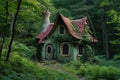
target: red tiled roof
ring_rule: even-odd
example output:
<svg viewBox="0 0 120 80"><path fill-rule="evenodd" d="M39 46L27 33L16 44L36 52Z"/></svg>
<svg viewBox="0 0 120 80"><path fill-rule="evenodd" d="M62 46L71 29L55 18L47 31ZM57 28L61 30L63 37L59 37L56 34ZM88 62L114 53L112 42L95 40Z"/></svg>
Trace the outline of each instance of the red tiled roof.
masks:
<svg viewBox="0 0 120 80"><path fill-rule="evenodd" d="M45 39L50 33L53 29L54 27L54 25L57 24L59 18L61 18L65 24L70 34L77 39L80 39L80 37L77 32L73 30L72 26L73 23L73 25L77 27L80 34L82 34L83 31L87 20L87 17L81 19L75 20L72 21L72 23L72 25L70 21L69 18L64 17L62 14L58 14L55 21L55 24L54 23L50 23L50 24L46 31L41 33L37 36L35 37L37 41L38 39L38 44L43 43L45 43ZM90 38L91 42L98 42L98 40L94 39L92 35Z"/></svg>
<svg viewBox="0 0 120 80"><path fill-rule="evenodd" d="M84 17L84 18L76 20L74 20L72 21L73 25L77 27L80 33L82 34L83 31L87 20L87 17Z"/></svg>
<svg viewBox="0 0 120 80"><path fill-rule="evenodd" d="M79 37L78 34L73 30L72 25L69 19L69 18L64 17L62 14L59 14L61 17L63 21L67 27L70 34L77 39L80 39L80 35Z"/></svg>
<svg viewBox="0 0 120 80"><path fill-rule="evenodd" d="M45 41L45 39L49 34L53 28L54 24L52 23L50 23L49 26L46 31L41 33L37 36L35 37L37 41L38 40L40 41L37 43L44 43Z"/></svg>
<svg viewBox="0 0 120 80"><path fill-rule="evenodd" d="M77 27L79 32L80 32L81 35L83 31L86 23L87 21L87 17L83 17L85 18L74 20L72 21L73 25ZM90 41L93 42L98 42L98 40L97 40L91 35L90 37Z"/></svg>

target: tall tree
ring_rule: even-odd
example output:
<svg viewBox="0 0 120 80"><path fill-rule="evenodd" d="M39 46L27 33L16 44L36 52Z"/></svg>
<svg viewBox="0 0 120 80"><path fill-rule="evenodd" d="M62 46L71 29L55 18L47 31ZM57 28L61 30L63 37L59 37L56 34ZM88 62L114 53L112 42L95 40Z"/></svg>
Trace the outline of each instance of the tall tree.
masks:
<svg viewBox="0 0 120 80"><path fill-rule="evenodd" d="M110 27L110 32L109 37L110 35L110 42L109 40L110 46L110 50L112 54L112 55L119 54L120 56L120 49L118 48L120 44L120 14L119 16L120 12L120 9L117 7L120 7L120 3L119 5L120 1L118 0L111 0L113 1L109 1L110 9L107 13L109 18L108 22L107 23Z"/></svg>
<svg viewBox="0 0 120 80"><path fill-rule="evenodd" d="M100 7L101 7L103 12L102 13L102 19L103 23L102 21L103 33L103 45L104 49L102 50L104 50L104 54L105 54L107 59L109 59L110 58L109 45L108 33L109 31L108 32L108 27L107 23L108 17L106 12L108 11L109 4L109 0L104 0L106 1L102 1L100 5Z"/></svg>
<svg viewBox="0 0 120 80"><path fill-rule="evenodd" d="M8 37L9 32L9 28L8 24L9 26L8 21L9 23L8 18L9 13L8 10L8 0L6 0L2 2L1 2L0 6L1 4L0 8L2 9L3 8L2 12L3 10L3 12L0 13L1 14L0 18L1 17L0 23L1 21L0 30L0 34L1 32L0 36L1 40L0 49L0 57L1 59L3 47L5 42L6 37ZM5 6L4 7L4 5L5 5ZM3 23L3 24L2 25L2 23Z"/></svg>
<svg viewBox="0 0 120 80"><path fill-rule="evenodd" d="M11 28L12 26L12 31L11 38L8 48L8 52L6 57L6 61L8 61L10 56L12 44L14 39L15 31L15 26L17 18L19 11L22 0L18 0L18 4L16 14L15 12L15 16L12 17ZM14 15L14 14L13 13L13 15Z"/></svg>

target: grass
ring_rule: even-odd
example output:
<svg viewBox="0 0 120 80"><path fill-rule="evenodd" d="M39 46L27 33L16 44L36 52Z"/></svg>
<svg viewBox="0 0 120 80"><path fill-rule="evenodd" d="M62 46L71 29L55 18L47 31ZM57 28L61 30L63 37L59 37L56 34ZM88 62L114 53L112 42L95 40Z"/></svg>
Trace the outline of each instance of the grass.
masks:
<svg viewBox="0 0 120 80"><path fill-rule="evenodd" d="M84 64L79 61L72 61L72 62L65 64L64 67L67 71L72 72L77 75L81 78L82 77L84 77L88 80L120 80L120 70L118 67L110 66L107 65L106 67L105 65L103 66L96 64L84 63Z"/></svg>
<svg viewBox="0 0 120 80"><path fill-rule="evenodd" d="M20 57L19 55L15 54L13 54L10 59L10 62L5 62L3 57L1 61L0 62L0 80L82 80L80 79L89 80L120 80L120 72L119 65L115 62L119 60L113 60L109 61L102 59L104 58L99 58L98 62L100 63L98 64L92 64L85 62L87 63L82 63L79 61L72 61L68 63L64 64L60 63L56 61L47 61L44 63L33 62L33 61L26 59L28 58ZM109 65L106 64L108 61ZM110 64L111 63L113 64ZM115 66L116 65L118 66Z"/></svg>
<svg viewBox="0 0 120 80"><path fill-rule="evenodd" d="M10 62L8 62L6 63L5 61L1 60L0 63L0 80L77 80L76 78L67 73L61 72L63 71L57 71L59 70L49 68L44 66L40 66L43 65L36 62L33 62L25 58L21 57L17 55L13 55L15 56L11 56Z"/></svg>

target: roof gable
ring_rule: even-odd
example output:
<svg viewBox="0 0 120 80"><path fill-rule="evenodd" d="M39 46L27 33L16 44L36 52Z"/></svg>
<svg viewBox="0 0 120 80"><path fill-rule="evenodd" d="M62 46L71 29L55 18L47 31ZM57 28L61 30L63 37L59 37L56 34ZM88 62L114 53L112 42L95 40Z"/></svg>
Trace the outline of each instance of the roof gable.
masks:
<svg viewBox="0 0 120 80"><path fill-rule="evenodd" d="M68 31L74 38L79 39L80 39L80 35L79 37L78 33L75 32L72 27L73 25L71 23L70 19L63 16L62 14L58 13L58 14L55 20L55 25L53 26L56 26L58 22L59 18L60 20L60 17L66 26Z"/></svg>
<svg viewBox="0 0 120 80"><path fill-rule="evenodd" d="M40 33L40 34L35 37L36 40L38 40L38 44L43 43L45 43L45 38L53 32L51 31L55 32L53 31L55 27L58 23L59 19L63 19L62 20L66 26L69 33L71 35L75 38L77 39L81 39L81 38L80 34L81 36L84 29L87 19L87 17L80 19L70 21L70 19L63 16L62 14L58 13L58 15L57 15L54 23L50 23L46 31ZM95 40L91 35L90 38L91 42L97 42L96 38ZM73 29L73 24L76 28L77 27L78 32Z"/></svg>

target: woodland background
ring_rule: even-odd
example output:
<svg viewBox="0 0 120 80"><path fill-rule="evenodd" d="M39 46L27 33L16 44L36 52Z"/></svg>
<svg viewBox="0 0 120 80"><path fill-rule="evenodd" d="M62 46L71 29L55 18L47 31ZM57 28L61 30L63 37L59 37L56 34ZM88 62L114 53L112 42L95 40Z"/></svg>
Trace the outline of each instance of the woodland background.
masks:
<svg viewBox="0 0 120 80"><path fill-rule="evenodd" d="M98 41L98 43L94 45L95 51L95 55L94 59L98 62L97 66L93 63L91 64L90 62L86 63L81 63L80 61L76 62L72 62L68 64L64 64L67 66L68 65L72 65L72 67L70 67L68 71L74 71L75 76L76 75L81 75L78 77L84 76L90 80L119 80L120 78L120 69L116 69L120 67L120 0L68 0L17 0L0 0L0 59L1 57L0 66L0 79L5 80L15 80L13 79L22 80L49 80L51 76L51 80L70 80L69 74L67 77L66 74L68 73L62 73L58 71L56 72L55 70L52 74L50 69L46 70L36 67L33 65L35 64L30 61L36 61L36 65L37 64L40 64L35 60L37 60L36 54L37 52L36 45L35 36L40 33L43 22L44 17L43 12L45 9L49 9L51 13L51 22L54 22L55 17L57 13L58 12L62 13L65 16L70 18L71 20L76 19L82 18L86 16L88 17L89 21L89 25L93 33L93 35ZM89 70L94 67L93 73L89 71ZM18 69L19 65L23 67L23 70L19 68ZM75 73L74 68L76 69L77 66L78 71L76 72ZM98 70L99 68L100 73L97 74ZM31 75L32 79L28 79ZM50 61L47 64L51 65ZM30 68L27 73L27 68ZM49 76L46 78L45 74ZM103 72L107 70L109 72ZM39 78L38 75L42 75ZM73 80L78 80L76 79L70 79ZM89 66L90 67L86 67L86 65ZM31 70L34 68L36 70ZM107 74L102 74L102 73L106 73ZM111 71L108 70L111 69ZM27 67L30 66L32 67Z"/></svg>

